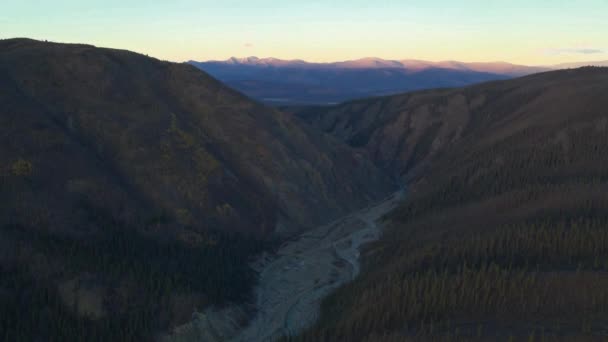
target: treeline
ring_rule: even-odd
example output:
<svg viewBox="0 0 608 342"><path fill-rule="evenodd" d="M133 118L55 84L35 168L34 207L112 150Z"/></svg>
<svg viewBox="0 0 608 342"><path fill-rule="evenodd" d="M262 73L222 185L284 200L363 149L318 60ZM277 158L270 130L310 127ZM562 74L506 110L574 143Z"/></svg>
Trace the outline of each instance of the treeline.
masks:
<svg viewBox="0 0 608 342"><path fill-rule="evenodd" d="M206 233L204 242L190 245L172 238L163 239L147 235L133 227L107 226L104 231L84 236L59 234L16 226L2 228L2 235L15 246L8 256L6 250L0 268L0 337L7 341L106 341L110 340L131 341L148 340L185 318L176 316L179 311L201 309L210 304L220 305L232 301L242 301L248 299L255 275L248 265L251 256L270 246L269 242L232 234L213 232ZM78 294L74 294L73 303L60 294L60 287L72 278L77 283L84 279L99 291L94 295L102 297L101 313L96 316L78 309ZM180 296L195 302L179 304ZM186 320L192 311L184 312Z"/></svg>

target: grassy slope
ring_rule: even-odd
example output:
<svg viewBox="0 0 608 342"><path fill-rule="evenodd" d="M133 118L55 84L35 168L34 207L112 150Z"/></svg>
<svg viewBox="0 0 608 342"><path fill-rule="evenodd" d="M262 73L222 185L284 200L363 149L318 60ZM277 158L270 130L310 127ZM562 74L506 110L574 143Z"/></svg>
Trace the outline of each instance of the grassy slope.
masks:
<svg viewBox="0 0 608 342"><path fill-rule="evenodd" d="M518 340L544 336L550 339L591 339L607 334L608 304L608 240L608 201L605 194L608 189L608 111L608 69L586 68L577 70L554 72L444 92L445 100L461 95L469 99L469 109L459 114L469 116L456 143L439 150L426 166L426 172L413 179L409 197L403 205L387 217L389 228L384 239L369 249L367 271L357 281L339 291L325 302L324 314L319 324L297 340L313 341L342 339L353 341L390 341L462 338L488 340ZM441 96L429 100L437 104ZM409 95L415 98L424 94Z"/></svg>

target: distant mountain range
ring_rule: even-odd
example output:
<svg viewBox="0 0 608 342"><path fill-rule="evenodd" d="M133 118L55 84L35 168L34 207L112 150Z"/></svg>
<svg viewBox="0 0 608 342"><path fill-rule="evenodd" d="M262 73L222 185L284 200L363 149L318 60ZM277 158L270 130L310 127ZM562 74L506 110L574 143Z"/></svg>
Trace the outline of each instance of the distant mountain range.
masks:
<svg viewBox="0 0 608 342"><path fill-rule="evenodd" d="M441 69L479 72L520 76L538 72L552 70L552 67L544 67L519 65L503 62L476 62L470 63L455 61L447 61L433 62L429 61L412 59L398 60L387 60L379 58L370 57L347 61L324 63L314 63L301 60L284 60L273 58L260 58L252 56L252 57L239 58L233 57L224 61L213 61L203 62L199 64L212 65L248 66L281 68L326 69L405 69L411 72L417 72L430 69Z"/></svg>
<svg viewBox="0 0 608 342"><path fill-rule="evenodd" d="M551 66L532 66L520 65L503 62L478 62L470 63L455 61L445 61L435 62L411 59L399 60L388 60L372 57L348 61L325 63L313 63L300 60L287 60L251 57L241 58L233 57L225 61L188 62L256 100L275 105L320 104L332 104L358 98L392 94L423 89L463 86L487 81L506 79L546 71L590 65L602 66L608 65L608 61L563 64Z"/></svg>
<svg viewBox="0 0 608 342"><path fill-rule="evenodd" d="M608 60L604 61L597 61L581 62L567 63L563 63L552 66L553 69L562 69L577 68L587 66L608 67Z"/></svg>

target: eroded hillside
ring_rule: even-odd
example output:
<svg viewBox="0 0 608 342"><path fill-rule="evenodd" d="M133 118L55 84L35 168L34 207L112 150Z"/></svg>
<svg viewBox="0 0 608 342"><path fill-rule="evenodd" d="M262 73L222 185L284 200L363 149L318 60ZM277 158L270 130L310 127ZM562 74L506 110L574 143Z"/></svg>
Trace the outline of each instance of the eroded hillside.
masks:
<svg viewBox="0 0 608 342"><path fill-rule="evenodd" d="M327 107L301 107L293 110L301 118L316 127L335 136L353 146L366 148L371 158L379 165L400 176L419 174L431 161L449 153L455 147L460 148L466 145L478 147L483 144L517 133L534 125L566 122L595 103L602 90L597 86L603 84L603 69L570 70L533 75L512 80L492 82L464 88L422 91L400 95L352 101L340 105Z"/></svg>

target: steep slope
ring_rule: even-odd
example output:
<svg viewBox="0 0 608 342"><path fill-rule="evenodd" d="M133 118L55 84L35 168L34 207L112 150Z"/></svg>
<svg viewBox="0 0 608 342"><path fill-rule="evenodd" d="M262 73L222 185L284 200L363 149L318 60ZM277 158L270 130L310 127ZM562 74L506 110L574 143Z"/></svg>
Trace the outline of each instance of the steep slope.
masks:
<svg viewBox="0 0 608 342"><path fill-rule="evenodd" d="M292 233L317 224L364 205L389 193L393 184L360 153L327 136L304 127L290 116L255 103L189 65L164 62L126 51L101 49L85 45L54 44L22 39L0 40L0 197L3 204L0 210L0 329L8 340L19 338L48 339L146 340L151 332L189 319L193 309L206 304L245 299L254 276L247 266L248 258L267 244L261 238Z"/></svg>
<svg viewBox="0 0 608 342"><path fill-rule="evenodd" d="M496 105L492 102L486 102L486 94L474 91L475 87L460 89L432 90L385 97L352 101L335 106L321 107L308 107L292 108L295 114L318 129L331 134L353 146L365 148L377 164L400 176L413 173L426 165L428 161L440 154L448 147L459 142L467 132L469 125L476 122L475 113L496 109L483 107ZM494 89L492 93L499 93L502 89Z"/></svg>
<svg viewBox="0 0 608 342"><path fill-rule="evenodd" d="M357 154L326 137L301 127L287 115L256 104L188 65L165 63L124 51L97 49L91 47L44 44L31 41L11 40L3 42L1 66L5 85L20 96L8 98L17 102L12 111L5 110L5 119L19 114L20 104L26 105L44 122L52 121L56 125L47 128L71 143L76 142L88 151L87 157L98 159L151 204L183 219L184 223L205 222L209 225L222 225L271 232L280 221L301 226L316 224L330 216L349 211L385 194L389 183ZM26 150L19 155L12 148L11 158L28 158ZM18 135L19 140L33 139L29 131ZM44 146L41 140L41 148L61 149L61 145ZM36 167L37 161L32 159L34 170L44 173L45 169ZM11 118L16 125L25 125L15 118ZM15 146L24 146L25 142L16 142ZM342 180L341 186L336 185L336 179ZM357 166L355 174L350 168ZM225 206L221 216L220 206Z"/></svg>
<svg viewBox="0 0 608 342"><path fill-rule="evenodd" d="M382 133L402 129L403 150L416 150L408 140L413 134L428 135L429 148L407 168L403 163L413 157L394 158L398 172L413 172L421 162L426 164L425 173L411 174L407 200L385 219L389 227L382 239L367 251L368 263L361 277L326 300L324 314L317 326L294 340L313 341L390 341L447 339L468 340L517 340L541 338L553 340L592 340L605 338L608 315L608 262L608 203L605 193L608 188L608 111L608 68L583 68L574 70L552 72L455 90L426 92L369 101L355 117L354 110L364 102L349 104L340 109L345 116L350 112L356 122L363 122L364 111L380 119L382 125L371 130L368 146L373 154ZM439 126L433 134L426 132L433 121ZM352 137L354 132L342 130L342 138ZM370 110L384 106L385 110Z"/></svg>
<svg viewBox="0 0 608 342"><path fill-rule="evenodd" d="M549 96L558 98L559 94L550 93L553 84L575 88L584 81L576 78L585 72L562 71L562 72L533 75L509 81L492 82L458 89L445 89L416 92L400 95L358 100L334 106L322 107L306 107L292 108L293 112L305 121L321 130L331 134L353 146L366 148L374 161L379 165L392 171L397 175L414 174L419 173L428 163L444 154L454 145L460 146L462 141L478 138L480 133L499 125L505 120L503 115L515 110L536 115L546 110L536 101L545 101L543 97ZM602 74L602 69L591 69L589 72ZM548 108L554 108L549 102Z"/></svg>

